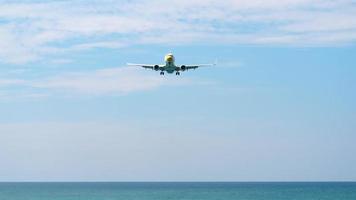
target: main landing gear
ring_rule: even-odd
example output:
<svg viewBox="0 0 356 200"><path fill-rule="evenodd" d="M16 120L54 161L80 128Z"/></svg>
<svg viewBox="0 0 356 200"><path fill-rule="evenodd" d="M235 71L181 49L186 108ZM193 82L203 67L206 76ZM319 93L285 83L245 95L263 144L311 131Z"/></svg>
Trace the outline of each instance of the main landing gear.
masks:
<svg viewBox="0 0 356 200"><path fill-rule="evenodd" d="M176 75L180 75L180 72L176 72Z"/></svg>
<svg viewBox="0 0 356 200"><path fill-rule="evenodd" d="M162 71L161 70L160 75L164 75L164 72Z"/></svg>

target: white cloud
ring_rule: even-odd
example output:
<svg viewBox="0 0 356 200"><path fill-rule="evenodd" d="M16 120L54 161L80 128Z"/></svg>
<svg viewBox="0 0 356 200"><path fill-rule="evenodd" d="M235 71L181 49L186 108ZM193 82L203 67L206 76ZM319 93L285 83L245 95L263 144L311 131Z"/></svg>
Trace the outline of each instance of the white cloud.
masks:
<svg viewBox="0 0 356 200"><path fill-rule="evenodd" d="M317 14L318 17L312 20L304 20L300 22L294 23L289 24L281 27L283 30L291 32L303 33L308 32L321 32L325 31L329 34L335 31L339 32L347 30L353 30L353 32L356 28L356 22L355 18L350 18L352 19L348 18L354 14L352 13L322 13L322 12ZM305 17L310 19L314 17L311 13L309 16L305 16ZM356 12L356 9L352 11L352 12ZM306 15L308 15L309 14L307 12Z"/></svg>
<svg viewBox="0 0 356 200"><path fill-rule="evenodd" d="M0 99L4 99L6 100L20 97L24 99L39 97L45 97L60 93L63 96L67 96L84 95L88 96L95 95L124 95L132 92L153 90L160 87L169 86L179 86L193 84L193 81L187 78L181 77L169 77L161 76L153 72L146 73L142 69L130 67L121 67L117 68L113 68L97 70L72 73L65 73L52 77L39 78L30 80L12 79L0 79L0 88L2 88L0 95ZM207 84L204 82L194 81L197 84Z"/></svg>
<svg viewBox="0 0 356 200"><path fill-rule="evenodd" d="M138 44L183 44L200 42L209 43L280 45L336 45L353 43L356 39L356 6L353 0L287 0L283 1L273 0L228 0L224 1L210 0L174 0L169 2L161 0L147 1L149 0L119 2L110 0L99 1L93 0L91 1L54 1L35 3L1 3L0 8L0 58L2 62L24 63L41 59L47 54L62 53L69 50L81 50L95 48L116 48Z"/></svg>
<svg viewBox="0 0 356 200"><path fill-rule="evenodd" d="M3 87L5 87L17 85L21 85L25 83L25 81L20 79L0 79L0 88Z"/></svg>
<svg viewBox="0 0 356 200"><path fill-rule="evenodd" d="M130 92L150 90L166 85L179 85L188 83L188 80L179 81L169 80L162 76L155 74L149 75L141 72L133 68L127 67L123 67L119 68L114 68L101 70L97 70L92 72L84 72L65 74L59 76L33 82L31 85L36 88L40 88L61 91L95 95L106 94L111 94L116 95L125 94Z"/></svg>
<svg viewBox="0 0 356 200"><path fill-rule="evenodd" d="M3 25L2 27L0 24L0 61L5 62L3 61L7 62L19 64L24 63L31 61L36 60L38 56L29 48L25 47L15 34L13 26Z"/></svg>
<svg viewBox="0 0 356 200"><path fill-rule="evenodd" d="M95 48L117 48L126 46L126 44L117 42L115 41L107 41L103 42L92 42L86 43L75 45L74 45L70 48L73 50L83 50Z"/></svg>
<svg viewBox="0 0 356 200"><path fill-rule="evenodd" d="M0 93L0 100L3 101L8 102L12 102L16 99L17 100L27 100L25 101L32 100L36 100L45 98L49 97L49 94L42 93L38 92L28 91L23 91L5 90L1 90Z"/></svg>

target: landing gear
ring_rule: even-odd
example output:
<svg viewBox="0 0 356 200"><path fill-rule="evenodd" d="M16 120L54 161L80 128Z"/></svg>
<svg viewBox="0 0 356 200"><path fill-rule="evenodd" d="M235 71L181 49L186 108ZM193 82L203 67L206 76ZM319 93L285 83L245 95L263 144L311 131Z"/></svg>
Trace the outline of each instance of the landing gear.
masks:
<svg viewBox="0 0 356 200"><path fill-rule="evenodd" d="M180 72L176 72L176 75L180 75Z"/></svg>
<svg viewBox="0 0 356 200"><path fill-rule="evenodd" d="M162 71L161 70L160 75L164 75L164 72Z"/></svg>

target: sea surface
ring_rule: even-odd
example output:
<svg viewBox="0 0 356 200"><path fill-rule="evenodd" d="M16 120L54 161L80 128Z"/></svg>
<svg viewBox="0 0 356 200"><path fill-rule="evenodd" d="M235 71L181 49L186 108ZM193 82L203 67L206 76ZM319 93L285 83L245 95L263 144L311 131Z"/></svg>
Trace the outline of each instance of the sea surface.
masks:
<svg viewBox="0 0 356 200"><path fill-rule="evenodd" d="M303 183L299 182L295 183L270 183L264 182L258 183L236 182L232 183L220 182L209 183L191 182L161 182L156 182L152 183L146 182L132 182L128 183L118 182L109 182L107 183L102 182L98 183L0 183L0 200L192 200L254 200L350 200L356 200L356 183L347 182L341 183L330 182L316 183Z"/></svg>

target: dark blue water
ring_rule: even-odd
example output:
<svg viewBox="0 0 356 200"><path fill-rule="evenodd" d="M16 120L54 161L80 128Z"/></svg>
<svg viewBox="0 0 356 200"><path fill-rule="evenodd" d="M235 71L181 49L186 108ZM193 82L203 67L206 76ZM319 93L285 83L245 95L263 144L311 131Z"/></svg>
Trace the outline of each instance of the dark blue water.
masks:
<svg viewBox="0 0 356 200"><path fill-rule="evenodd" d="M325 200L356 200L356 183L175 183L170 183L0 183L0 200L179 200L201 199L212 200Z"/></svg>

